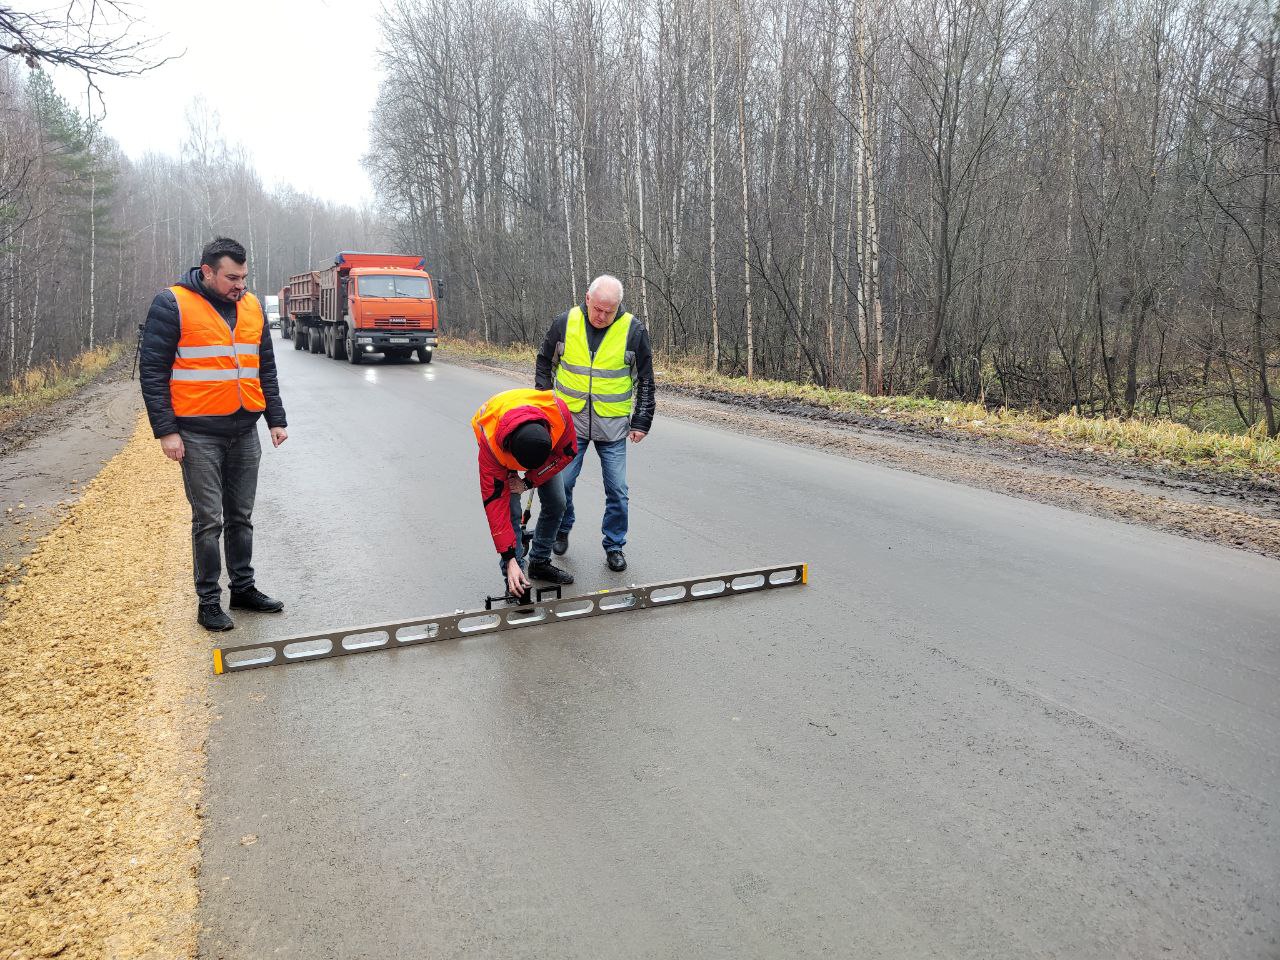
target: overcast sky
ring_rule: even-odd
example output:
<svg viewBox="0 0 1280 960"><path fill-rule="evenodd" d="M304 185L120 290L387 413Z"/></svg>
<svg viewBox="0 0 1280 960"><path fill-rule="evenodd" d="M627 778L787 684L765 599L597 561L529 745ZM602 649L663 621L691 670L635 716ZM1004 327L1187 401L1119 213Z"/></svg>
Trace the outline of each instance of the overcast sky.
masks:
<svg viewBox="0 0 1280 960"><path fill-rule="evenodd" d="M367 150L368 117L376 100L379 72L376 54L379 4L333 0L132 0L131 8L141 22L139 31L158 38L157 53L186 55L138 78L103 80L106 107L105 130L133 158L151 150L177 155L186 136L186 109L198 94L218 111L224 140L245 145L260 176L269 187L285 183L330 201L355 205L373 198L360 158ZM54 74L59 91L84 113L86 103L83 77L61 69Z"/></svg>

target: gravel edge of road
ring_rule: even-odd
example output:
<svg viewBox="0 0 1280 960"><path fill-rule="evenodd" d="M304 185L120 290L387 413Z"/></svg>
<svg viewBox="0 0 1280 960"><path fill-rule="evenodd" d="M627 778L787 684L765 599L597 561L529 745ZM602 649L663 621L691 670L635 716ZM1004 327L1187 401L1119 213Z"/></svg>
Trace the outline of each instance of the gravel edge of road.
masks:
<svg viewBox="0 0 1280 960"><path fill-rule="evenodd" d="M135 956L191 957L195 955L201 799L209 716L207 639L191 618L188 513L182 487L141 419L131 442L106 465L58 527L41 539L19 582L9 586L7 616L0 624L0 684L7 692L0 706L6 736L0 739L0 774L8 785L0 796L0 935L5 958Z"/></svg>

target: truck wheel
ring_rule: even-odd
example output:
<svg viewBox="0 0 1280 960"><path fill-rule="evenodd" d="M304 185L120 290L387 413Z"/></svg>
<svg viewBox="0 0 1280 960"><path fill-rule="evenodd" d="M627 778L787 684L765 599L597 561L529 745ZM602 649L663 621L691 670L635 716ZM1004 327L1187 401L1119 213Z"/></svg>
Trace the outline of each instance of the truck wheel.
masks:
<svg viewBox="0 0 1280 960"><path fill-rule="evenodd" d="M305 328L295 326L293 332L293 346L296 351L300 351L304 349L306 332Z"/></svg>
<svg viewBox="0 0 1280 960"><path fill-rule="evenodd" d="M323 350L322 331L315 328L309 328L309 349L312 354L320 354Z"/></svg>
<svg viewBox="0 0 1280 960"><path fill-rule="evenodd" d="M332 358L338 361L342 361L347 359L347 346L349 341L344 336L339 336L335 333L332 342Z"/></svg>
<svg viewBox="0 0 1280 960"><path fill-rule="evenodd" d="M353 338L346 339L347 351L347 359L350 364L358 366L361 362L361 354L359 349Z"/></svg>
<svg viewBox="0 0 1280 960"><path fill-rule="evenodd" d="M416 351L420 363L425 364L431 364L433 352L431 348L419 347Z"/></svg>
<svg viewBox="0 0 1280 960"><path fill-rule="evenodd" d="M332 331L326 329L322 335L324 347L324 352L327 358L332 359L334 354L333 344L334 340Z"/></svg>
<svg viewBox="0 0 1280 960"><path fill-rule="evenodd" d="M287 340L291 338L291 335L288 326L282 320L280 327L280 338Z"/></svg>

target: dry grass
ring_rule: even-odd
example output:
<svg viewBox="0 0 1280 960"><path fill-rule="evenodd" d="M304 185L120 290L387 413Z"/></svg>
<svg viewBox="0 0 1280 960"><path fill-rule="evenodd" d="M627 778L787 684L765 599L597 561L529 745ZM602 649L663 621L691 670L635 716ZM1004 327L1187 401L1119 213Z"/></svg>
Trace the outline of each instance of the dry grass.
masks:
<svg viewBox="0 0 1280 960"><path fill-rule="evenodd" d="M1088 418L1067 414L1055 416L1011 409L989 409L981 405L912 396L871 396L853 391L831 390L811 384L728 377L710 372L694 361L675 359L660 364L659 381L679 388L726 393L739 397L781 401L789 400L835 411L853 413L933 430L995 437L1026 444L1041 444L1080 453L1129 458L1140 462L1280 480L1280 440L1268 439L1258 430L1244 435L1199 431L1169 420ZM444 345L446 356L451 353L472 358L533 365L537 351L525 345L499 346L450 338Z"/></svg>
<svg viewBox="0 0 1280 960"><path fill-rule="evenodd" d="M473 359L502 361L515 363L528 362L531 370L537 354L536 348L523 344L500 345L476 340L471 340L443 335L440 339L440 350Z"/></svg>
<svg viewBox="0 0 1280 960"><path fill-rule="evenodd" d="M207 719L207 642L191 621L188 510L174 465L165 460L142 422L129 445L104 468L59 527L44 538L6 594L6 617L0 624L0 781L0 958L173 958L195 956L200 781Z"/></svg>
<svg viewBox="0 0 1280 960"><path fill-rule="evenodd" d="M68 396L97 377L124 354L125 346L122 342L85 351L64 367L54 362L30 370L20 377L11 380L0 389L0 425Z"/></svg>

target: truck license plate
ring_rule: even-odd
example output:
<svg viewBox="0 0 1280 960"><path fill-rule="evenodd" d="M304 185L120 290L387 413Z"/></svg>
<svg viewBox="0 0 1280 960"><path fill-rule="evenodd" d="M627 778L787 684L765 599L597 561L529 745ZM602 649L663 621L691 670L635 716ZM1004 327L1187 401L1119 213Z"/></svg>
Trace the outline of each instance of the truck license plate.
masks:
<svg viewBox="0 0 1280 960"><path fill-rule="evenodd" d="M392 344L405 344L409 343L409 339L404 337L391 337L388 342Z"/></svg>

